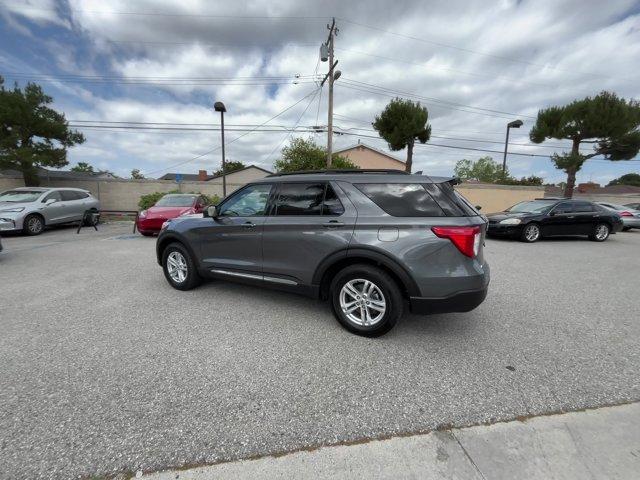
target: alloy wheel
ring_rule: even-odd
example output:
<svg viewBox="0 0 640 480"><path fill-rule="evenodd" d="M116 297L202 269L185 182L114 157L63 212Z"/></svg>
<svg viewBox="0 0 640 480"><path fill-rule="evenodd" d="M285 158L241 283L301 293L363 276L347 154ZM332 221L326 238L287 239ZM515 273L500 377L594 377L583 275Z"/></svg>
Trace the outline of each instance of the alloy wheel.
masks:
<svg viewBox="0 0 640 480"><path fill-rule="evenodd" d="M526 227L525 233L525 237L527 241L532 242L536 241L539 238L540 234L540 230L538 226L534 224L535 225L530 225Z"/></svg>
<svg viewBox="0 0 640 480"><path fill-rule="evenodd" d="M371 326L376 324L382 320L385 314L387 307L386 301L381 289L369 280L359 278L350 280L344 284L340 292L339 300L341 310L350 322L360 326Z"/></svg>
<svg viewBox="0 0 640 480"><path fill-rule="evenodd" d="M168 255L167 260L167 271L170 277L174 282L178 283L182 283L187 279L188 270L187 263L185 257L178 251L173 251Z"/></svg>
<svg viewBox="0 0 640 480"><path fill-rule="evenodd" d="M597 240L601 241L606 239L609 233L609 229L607 225L601 224L596 227L596 229L595 236Z"/></svg>
<svg viewBox="0 0 640 480"><path fill-rule="evenodd" d="M43 226L42 222L40 218L36 216L32 216L32 217L28 219L27 225L27 229L28 229L30 233L35 234L40 233L43 227Z"/></svg>

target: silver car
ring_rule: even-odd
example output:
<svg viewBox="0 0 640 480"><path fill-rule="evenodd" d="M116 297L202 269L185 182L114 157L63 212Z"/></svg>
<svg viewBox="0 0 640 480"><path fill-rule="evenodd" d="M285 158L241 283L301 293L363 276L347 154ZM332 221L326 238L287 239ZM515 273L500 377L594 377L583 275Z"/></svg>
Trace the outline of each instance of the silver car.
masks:
<svg viewBox="0 0 640 480"><path fill-rule="evenodd" d="M599 206L600 205L608 209L616 212L621 218L623 222L623 230L628 230L632 228L640 228L640 210L633 209L628 206L615 204L606 202L599 202Z"/></svg>
<svg viewBox="0 0 640 480"><path fill-rule="evenodd" d="M81 221L87 211L97 212L100 207L99 202L89 191L75 188L55 188L21 187L0 193L0 230L5 231L22 231L28 235L39 235L46 226Z"/></svg>

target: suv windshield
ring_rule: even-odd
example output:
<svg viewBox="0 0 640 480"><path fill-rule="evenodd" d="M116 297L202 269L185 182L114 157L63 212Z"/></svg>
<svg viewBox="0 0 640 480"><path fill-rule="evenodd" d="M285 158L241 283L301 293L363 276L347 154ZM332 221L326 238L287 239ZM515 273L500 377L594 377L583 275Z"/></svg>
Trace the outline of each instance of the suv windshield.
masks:
<svg viewBox="0 0 640 480"><path fill-rule="evenodd" d="M7 191L0 194L0 202L12 202L16 203L31 202L35 202L44 192L40 191L16 190L14 191Z"/></svg>
<svg viewBox="0 0 640 480"><path fill-rule="evenodd" d="M154 205L161 207L187 207L192 205L196 196L174 195L165 195Z"/></svg>
<svg viewBox="0 0 640 480"><path fill-rule="evenodd" d="M557 201L555 200L537 200L535 201L527 201L519 203L506 210L506 211L510 212L521 213L542 213L550 209Z"/></svg>

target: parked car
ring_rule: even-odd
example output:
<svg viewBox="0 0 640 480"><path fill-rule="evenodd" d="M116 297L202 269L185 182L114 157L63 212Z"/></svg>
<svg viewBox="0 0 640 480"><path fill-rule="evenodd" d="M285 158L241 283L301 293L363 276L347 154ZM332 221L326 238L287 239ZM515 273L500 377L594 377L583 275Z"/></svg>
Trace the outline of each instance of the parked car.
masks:
<svg viewBox="0 0 640 480"><path fill-rule="evenodd" d="M623 224L623 230L627 231L633 228L640 228L640 210L636 209L633 209L628 206L615 204L606 202L598 202L598 204L608 209L617 213L621 217Z"/></svg>
<svg viewBox="0 0 640 480"><path fill-rule="evenodd" d="M354 333L367 336L379 336L390 330L402 316L405 300L414 313L467 312L478 306L486 297L489 280L489 268L482 253L486 221L453 187L451 179L384 171L349 170L273 175L249 184L229 196L218 205L207 208L202 218L179 218L167 223L157 240L157 258L170 285L179 290L191 290L205 277L234 280L283 289L329 300L334 314L342 326Z"/></svg>
<svg viewBox="0 0 640 480"><path fill-rule="evenodd" d="M621 230L623 226L620 216L613 212L592 202L582 200L560 199L538 199L521 202L504 211L487 215L489 222L487 232L489 236L502 236L516 238L529 243L535 242L542 237L580 235L588 236L590 240L601 242L606 240L611 233L615 233Z"/></svg>
<svg viewBox="0 0 640 480"><path fill-rule="evenodd" d="M89 191L75 188L50 188L22 187L0 193L0 227L5 231L21 231L28 235L38 235L44 231L45 226L82 221L87 211L97 212L100 207L99 202Z"/></svg>
<svg viewBox="0 0 640 480"><path fill-rule="evenodd" d="M640 203L627 203L629 204L624 204L625 207L630 208L636 210L640 210Z"/></svg>
<svg viewBox="0 0 640 480"><path fill-rule="evenodd" d="M202 213L207 204L206 200L202 195L194 194L166 194L153 206L146 210L142 210L139 214L136 226L138 230L142 235L149 236L159 233L164 222L183 215L198 213Z"/></svg>

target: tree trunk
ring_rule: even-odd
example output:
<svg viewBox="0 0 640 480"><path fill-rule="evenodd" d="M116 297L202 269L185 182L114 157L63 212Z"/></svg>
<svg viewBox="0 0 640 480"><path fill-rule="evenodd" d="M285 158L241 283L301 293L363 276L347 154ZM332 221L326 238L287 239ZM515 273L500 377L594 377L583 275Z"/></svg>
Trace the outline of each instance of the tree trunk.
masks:
<svg viewBox="0 0 640 480"><path fill-rule="evenodd" d="M21 162L20 165L23 175L25 186L40 186L40 180L37 173L37 168L32 164L24 162Z"/></svg>
<svg viewBox="0 0 640 480"><path fill-rule="evenodd" d="M565 198L572 198L575 185L577 168L571 167L566 169L567 173L567 183L565 187L564 194Z"/></svg>
<svg viewBox="0 0 640 480"><path fill-rule="evenodd" d="M414 143L413 138L407 145L407 158L405 166L405 171L409 173L411 173L412 169L412 160Z"/></svg>
<svg viewBox="0 0 640 480"><path fill-rule="evenodd" d="M575 185L576 178L576 174L579 169L578 161L580 153L579 149L580 143L580 138L573 138L572 143L572 148L571 155L574 160L577 163L565 169L567 173L567 183L565 188L564 195L567 198L572 198Z"/></svg>

